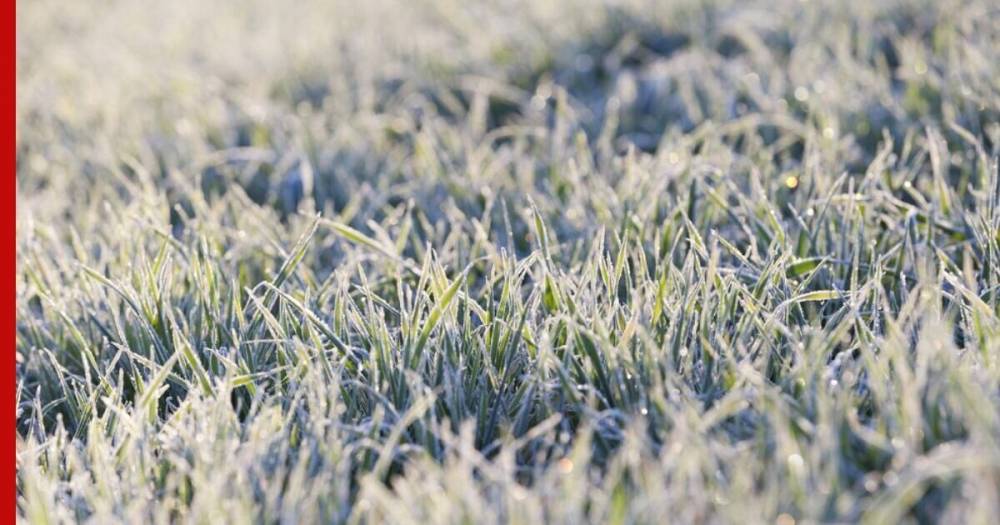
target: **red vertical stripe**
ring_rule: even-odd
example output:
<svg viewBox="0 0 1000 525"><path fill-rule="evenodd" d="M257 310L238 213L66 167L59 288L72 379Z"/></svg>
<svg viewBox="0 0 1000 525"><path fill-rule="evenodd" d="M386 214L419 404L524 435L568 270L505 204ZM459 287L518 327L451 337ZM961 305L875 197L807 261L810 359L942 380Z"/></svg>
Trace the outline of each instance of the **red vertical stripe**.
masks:
<svg viewBox="0 0 1000 525"><path fill-rule="evenodd" d="M8 217L4 227L5 243L10 251L4 259L6 278L3 292L7 299L8 310L4 315L5 330L15 336L9 343L10 354L6 358L9 367L6 375L13 380L3 390L8 393L3 403L3 412L16 421L15 410L16 376L16 267L17 263L16 244L16 158L17 152L16 91L16 47L17 43L16 26L16 0L10 0L8 5L4 6L5 15L4 30L8 33L5 38L11 47L3 53L5 63L3 68L7 77L4 83L4 118L11 126L5 139L7 151L4 162L9 170L7 177L3 184L5 213ZM14 436L4 433L7 437L4 469L9 472L4 478L12 481L10 487L12 499L6 500L4 513L13 522L16 500L16 429Z"/></svg>

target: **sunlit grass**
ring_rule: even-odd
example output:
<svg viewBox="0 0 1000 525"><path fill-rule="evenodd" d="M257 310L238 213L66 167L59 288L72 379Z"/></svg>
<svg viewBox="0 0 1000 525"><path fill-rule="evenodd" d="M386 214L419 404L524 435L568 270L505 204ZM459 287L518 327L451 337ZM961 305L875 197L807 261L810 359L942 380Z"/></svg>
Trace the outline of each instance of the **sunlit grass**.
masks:
<svg viewBox="0 0 1000 525"><path fill-rule="evenodd" d="M679 523L910 522L992 523L1000 513L1000 28L990 1L938 2L460 2L195 2L43 2L19 4L17 516L27 522Z"/></svg>

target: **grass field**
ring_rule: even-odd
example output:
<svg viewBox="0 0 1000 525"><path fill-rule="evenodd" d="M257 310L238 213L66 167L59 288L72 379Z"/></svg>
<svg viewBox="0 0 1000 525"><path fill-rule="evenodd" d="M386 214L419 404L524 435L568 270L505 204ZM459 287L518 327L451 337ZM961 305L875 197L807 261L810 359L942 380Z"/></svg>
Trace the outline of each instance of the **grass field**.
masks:
<svg viewBox="0 0 1000 525"><path fill-rule="evenodd" d="M18 4L17 513L23 523L829 523L996 523L1000 504L1000 9L993 1L517 0L114 2L34 0Z"/></svg>

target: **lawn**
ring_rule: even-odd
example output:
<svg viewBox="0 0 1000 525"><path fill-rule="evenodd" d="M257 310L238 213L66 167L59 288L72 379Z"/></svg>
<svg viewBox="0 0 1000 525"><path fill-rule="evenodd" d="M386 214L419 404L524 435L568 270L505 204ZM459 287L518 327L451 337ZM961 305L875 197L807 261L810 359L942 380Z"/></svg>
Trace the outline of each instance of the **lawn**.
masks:
<svg viewBox="0 0 1000 525"><path fill-rule="evenodd" d="M670 0L170 1L31 0L18 3L17 212L17 519L25 523L779 523L996 523L1000 505L1000 6L989 0Z"/></svg>

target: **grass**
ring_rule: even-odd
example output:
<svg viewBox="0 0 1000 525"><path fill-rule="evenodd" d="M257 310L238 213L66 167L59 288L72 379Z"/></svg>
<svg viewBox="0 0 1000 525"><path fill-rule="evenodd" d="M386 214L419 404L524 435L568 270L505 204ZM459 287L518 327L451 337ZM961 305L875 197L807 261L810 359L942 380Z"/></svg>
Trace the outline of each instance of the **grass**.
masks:
<svg viewBox="0 0 1000 525"><path fill-rule="evenodd" d="M842 2L623 1L344 3L91 3L43 0L19 5L17 392L17 518L26 523L94 522L281 523L697 523L740 522L991 523L1000 512L1000 31L995 5L981 0Z"/></svg>

